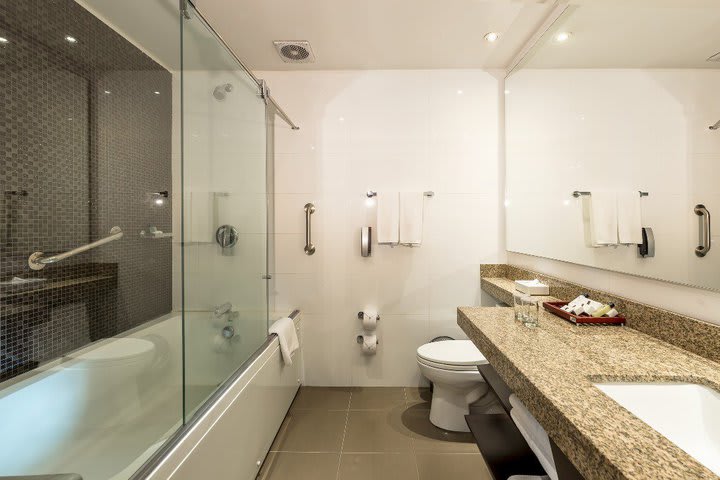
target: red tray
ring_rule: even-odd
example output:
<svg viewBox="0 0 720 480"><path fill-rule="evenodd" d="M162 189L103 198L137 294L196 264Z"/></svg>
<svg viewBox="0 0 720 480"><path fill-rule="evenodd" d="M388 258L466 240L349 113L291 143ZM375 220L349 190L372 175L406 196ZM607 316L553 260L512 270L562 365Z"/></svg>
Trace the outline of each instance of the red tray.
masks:
<svg viewBox="0 0 720 480"><path fill-rule="evenodd" d="M625 325L626 319L620 316L614 317L595 317L586 314L576 315L561 309L561 307L567 305L568 302L543 302L543 306L547 311L568 321L580 325Z"/></svg>

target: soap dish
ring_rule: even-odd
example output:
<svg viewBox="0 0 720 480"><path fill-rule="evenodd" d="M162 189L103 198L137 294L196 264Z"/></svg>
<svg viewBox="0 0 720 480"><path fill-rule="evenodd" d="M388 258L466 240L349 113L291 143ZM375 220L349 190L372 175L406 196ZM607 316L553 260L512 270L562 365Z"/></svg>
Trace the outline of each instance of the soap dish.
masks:
<svg viewBox="0 0 720 480"><path fill-rule="evenodd" d="M515 280L514 284L516 290L526 294L533 295L549 295L549 286L540 282L536 280Z"/></svg>
<svg viewBox="0 0 720 480"><path fill-rule="evenodd" d="M543 306L545 310L570 322L579 325L625 325L626 319L620 316L614 317L594 317L585 313L578 315L565 311L560 307L567 305L568 302L543 302Z"/></svg>

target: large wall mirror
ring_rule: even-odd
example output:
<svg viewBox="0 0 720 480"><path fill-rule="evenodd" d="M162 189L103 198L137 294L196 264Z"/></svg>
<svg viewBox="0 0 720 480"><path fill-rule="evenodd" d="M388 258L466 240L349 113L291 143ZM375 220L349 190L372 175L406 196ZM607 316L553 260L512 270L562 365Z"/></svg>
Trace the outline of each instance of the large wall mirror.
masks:
<svg viewBox="0 0 720 480"><path fill-rule="evenodd" d="M507 162L507 250L715 290L720 289L720 118L720 2L713 0L636 0L630 1L572 2L506 80ZM654 252L642 252L636 245L647 237L654 237ZM716 217L714 225L706 212Z"/></svg>

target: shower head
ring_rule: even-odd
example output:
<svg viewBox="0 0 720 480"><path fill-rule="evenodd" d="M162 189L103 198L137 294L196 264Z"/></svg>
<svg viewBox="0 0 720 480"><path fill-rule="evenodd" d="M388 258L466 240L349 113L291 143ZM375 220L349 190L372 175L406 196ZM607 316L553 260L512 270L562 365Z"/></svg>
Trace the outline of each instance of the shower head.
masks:
<svg viewBox="0 0 720 480"><path fill-rule="evenodd" d="M233 85L229 83L219 85L214 88L213 93L214 98L220 101L224 100L227 94L233 90Z"/></svg>

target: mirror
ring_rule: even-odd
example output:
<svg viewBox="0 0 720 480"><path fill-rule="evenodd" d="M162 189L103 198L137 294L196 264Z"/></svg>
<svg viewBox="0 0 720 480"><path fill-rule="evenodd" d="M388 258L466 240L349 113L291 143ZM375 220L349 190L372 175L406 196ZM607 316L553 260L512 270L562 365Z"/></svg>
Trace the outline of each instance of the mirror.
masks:
<svg viewBox="0 0 720 480"><path fill-rule="evenodd" d="M707 216L696 213L699 204L712 214L720 215L720 129L711 129L720 119L720 2L693 0L575 1L568 6L506 79L507 250L709 289L720 289L720 225L708 231ZM642 227L653 229L655 254L643 256L634 241L642 242ZM601 240L605 235L614 235L615 243Z"/></svg>

